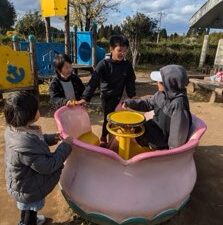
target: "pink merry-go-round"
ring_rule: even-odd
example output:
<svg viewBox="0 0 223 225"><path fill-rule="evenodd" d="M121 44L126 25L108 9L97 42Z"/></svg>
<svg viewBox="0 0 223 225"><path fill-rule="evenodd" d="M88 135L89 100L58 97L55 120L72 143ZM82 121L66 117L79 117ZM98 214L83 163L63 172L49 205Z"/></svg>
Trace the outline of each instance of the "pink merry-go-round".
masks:
<svg viewBox="0 0 223 225"><path fill-rule="evenodd" d="M205 123L194 115L193 118L193 125L191 131L191 135L187 143L182 146L175 149L168 150L144 152L136 155L128 160L124 160L116 152L98 146L98 137L92 133L91 125L88 113L82 106L76 106L71 108L67 107L63 107L55 112L55 118L59 131L63 137L73 136L73 150L66 162L61 177L60 182L61 190L65 197L71 208L81 216L97 224L110 225L157 224L168 219L177 213L188 201L196 181L197 174L193 156L195 149L206 129Z"/></svg>

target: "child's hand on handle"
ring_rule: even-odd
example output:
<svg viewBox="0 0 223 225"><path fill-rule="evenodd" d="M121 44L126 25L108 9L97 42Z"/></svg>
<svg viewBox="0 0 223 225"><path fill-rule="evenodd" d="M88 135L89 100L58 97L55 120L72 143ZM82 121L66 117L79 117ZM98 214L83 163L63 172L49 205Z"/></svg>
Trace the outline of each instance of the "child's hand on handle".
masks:
<svg viewBox="0 0 223 225"><path fill-rule="evenodd" d="M85 106L87 104L86 100L82 99L78 101L76 101L76 105L80 105Z"/></svg>
<svg viewBox="0 0 223 225"><path fill-rule="evenodd" d="M121 106L123 110L134 111L133 109L129 108L125 102L124 100Z"/></svg>
<svg viewBox="0 0 223 225"><path fill-rule="evenodd" d="M56 143L60 141L62 139L60 135L60 133L56 133L54 138Z"/></svg>
<svg viewBox="0 0 223 225"><path fill-rule="evenodd" d="M128 109L124 101L121 106L123 108L121 109L127 110Z"/></svg>
<svg viewBox="0 0 223 225"><path fill-rule="evenodd" d="M74 107L75 106L77 101L73 99L69 100L66 104L66 106L70 107Z"/></svg>

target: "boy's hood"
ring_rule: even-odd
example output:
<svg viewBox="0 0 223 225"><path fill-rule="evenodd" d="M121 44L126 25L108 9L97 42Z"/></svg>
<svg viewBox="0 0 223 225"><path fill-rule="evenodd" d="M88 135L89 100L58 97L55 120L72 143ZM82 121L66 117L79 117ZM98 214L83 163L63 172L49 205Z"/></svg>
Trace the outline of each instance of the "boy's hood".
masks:
<svg viewBox="0 0 223 225"><path fill-rule="evenodd" d="M11 148L12 149L18 152L24 152L22 153L29 152L31 148L32 152L33 153L39 154L40 150L38 146L39 146L40 141L37 135L28 133L29 132L23 131L16 131L12 128L9 126L8 126L5 131L4 137L5 135L5 140L7 143ZM42 145L44 143L43 141Z"/></svg>
<svg viewBox="0 0 223 225"><path fill-rule="evenodd" d="M188 80L187 72L186 71L184 67L177 65L167 65L169 66L162 67L160 70L160 71L162 78L163 84L165 89L165 93L166 93L168 98L171 99L181 96L186 94L186 87L189 81Z"/></svg>

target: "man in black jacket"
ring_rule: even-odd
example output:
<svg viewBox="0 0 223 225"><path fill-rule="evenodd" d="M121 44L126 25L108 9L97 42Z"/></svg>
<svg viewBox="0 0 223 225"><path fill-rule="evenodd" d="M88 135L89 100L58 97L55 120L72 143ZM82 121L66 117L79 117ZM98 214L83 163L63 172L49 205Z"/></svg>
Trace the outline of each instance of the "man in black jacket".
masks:
<svg viewBox="0 0 223 225"><path fill-rule="evenodd" d="M143 100L139 99L135 100L126 100L123 105L123 108L130 108L135 110L147 112L148 111L154 110L154 115L153 119L148 120L145 124L145 133L141 136L136 139L139 144L143 146L149 146L155 149L163 149L174 148L178 147L186 142L189 136L189 133L192 122L190 110L189 103L186 92L186 86L188 83L188 79L186 71L182 66L176 65L169 65L161 68L159 72L158 70L151 73L151 79L157 82L158 86L158 90L153 97Z"/></svg>
<svg viewBox="0 0 223 225"><path fill-rule="evenodd" d="M104 60L100 61L95 70L90 81L83 94L83 99L76 103L81 104L89 102L96 88L100 85L101 98L102 106L104 113L104 119L101 138L100 139L100 146L106 147L107 143L107 138L108 132L106 128L107 120L107 115L115 110L116 107L120 101L123 94L125 88L128 97L131 98L135 96L135 74L131 64L125 58L129 46L129 42L127 38L121 35L113 35L110 40L110 47L111 57L105 58Z"/></svg>
<svg viewBox="0 0 223 225"><path fill-rule="evenodd" d="M72 63L70 59L66 54L62 55L60 54L55 57L54 61L54 65L56 72L56 76L52 81L49 87L49 92L51 100L51 103L55 106L53 107L58 108L65 105L70 106L72 106L76 103L74 102L80 100L85 87L79 77L77 77L74 73L73 75Z"/></svg>

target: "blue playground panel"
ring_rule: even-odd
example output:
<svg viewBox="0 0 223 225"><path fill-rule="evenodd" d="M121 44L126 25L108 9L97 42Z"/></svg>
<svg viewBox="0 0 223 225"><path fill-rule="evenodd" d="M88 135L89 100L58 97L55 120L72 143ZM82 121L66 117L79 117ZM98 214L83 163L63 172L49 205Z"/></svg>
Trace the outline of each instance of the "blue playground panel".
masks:
<svg viewBox="0 0 223 225"><path fill-rule="evenodd" d="M96 46L96 57L97 63L101 61L101 60L105 58L106 52L107 51L103 48L98 46Z"/></svg>
<svg viewBox="0 0 223 225"><path fill-rule="evenodd" d="M64 54L65 52L65 45L62 43L51 43L37 42L36 45L36 50L37 70L38 76L41 78L46 78L50 77L55 74L55 72L53 64L53 60L56 54ZM91 66L92 64L92 33L90 32L77 32L77 64L82 65L87 65ZM96 46L96 57L97 63L103 59L104 59L106 53L105 49L98 46ZM19 49L22 51L29 51L29 43L27 42L20 42L19 45Z"/></svg>
<svg viewBox="0 0 223 225"><path fill-rule="evenodd" d="M42 78L47 78L55 74L54 66L53 65L53 61L54 57L58 54L64 54L65 52L65 48L64 44L60 43L36 43L36 54L37 66L38 76ZM29 51L29 46L28 42L20 42L19 45L21 51Z"/></svg>
<svg viewBox="0 0 223 225"><path fill-rule="evenodd" d="M76 33L77 47L77 64L84 65L92 65L92 48L93 44L92 33L90 32L78 32ZM96 57L97 63L103 59L104 59L106 53L105 49L98 46L96 46Z"/></svg>

